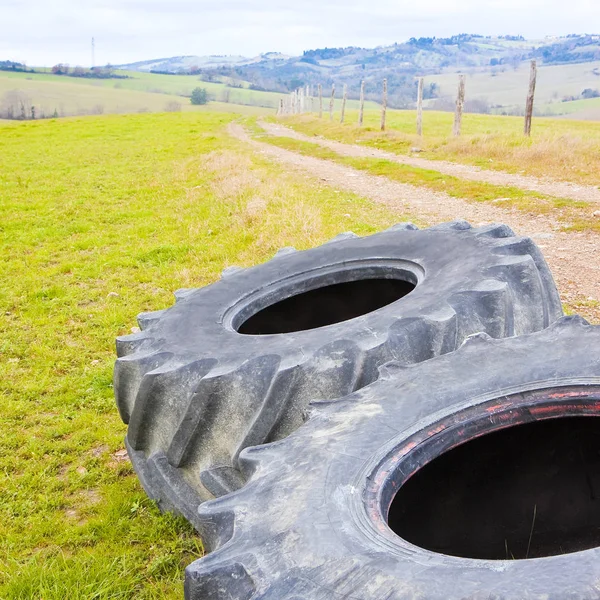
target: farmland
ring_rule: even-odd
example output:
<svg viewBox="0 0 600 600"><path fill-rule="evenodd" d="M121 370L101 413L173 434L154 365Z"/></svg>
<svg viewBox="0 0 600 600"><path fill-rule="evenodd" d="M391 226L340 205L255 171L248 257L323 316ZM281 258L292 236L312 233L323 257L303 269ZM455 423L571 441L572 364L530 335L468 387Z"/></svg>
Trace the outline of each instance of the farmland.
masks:
<svg viewBox="0 0 600 600"><path fill-rule="evenodd" d="M140 73L129 73L131 79L91 79L61 76L48 73L13 73L0 71L0 106L7 93L17 91L27 98L27 104L36 106L38 117L43 113L48 117L56 111L59 116L68 116L82 114L149 112L163 112L169 110L211 110L243 112L247 114L264 114L278 106L280 94L228 87L223 84L203 82L194 77L174 76ZM212 101L208 106L194 107L190 105L189 96L194 87L206 88Z"/></svg>
<svg viewBox="0 0 600 600"><path fill-rule="evenodd" d="M0 534L0 597L25 600L181 598L182 568L203 552L201 542L184 521L161 513L146 498L123 452L124 428L115 409L111 384L115 336L130 332L138 312L171 306L174 289L204 285L217 279L222 268L234 264L245 266L269 259L280 246L312 247L347 229L366 235L405 218L421 223L417 217L376 205L358 196L326 186L317 179L286 172L225 133L233 115L189 112L164 114L112 115L0 124L0 225L3 238L0 301L2 341L0 345Z"/></svg>
<svg viewBox="0 0 600 600"><path fill-rule="evenodd" d="M542 65L538 67L538 75L536 89L536 110L542 114L572 114L572 118L578 118L578 113L598 104L597 99L562 102L563 98L573 96L577 98L584 89L600 89L600 61L560 65ZM529 76L529 62L522 62L515 68L504 66L492 68L464 70L467 74L467 98L485 100L504 109L518 110L523 108ZM454 99L456 94L457 75L455 71L427 76L426 83L436 83L439 87L440 96ZM431 104L435 101L425 102Z"/></svg>
<svg viewBox="0 0 600 600"><path fill-rule="evenodd" d="M180 75L165 75L150 73L120 71L119 74L129 75L127 79L92 79L62 76L49 73L15 73L0 71L0 109L11 101L15 106L15 112L19 114L21 98L24 102L26 118L30 117L30 107L35 106L37 116L69 116L110 113L133 113L179 111L207 111L232 112L248 115L263 115L274 112L284 94L249 89L248 84L237 83L246 87L231 87L225 84L201 81L197 77ZM206 88L210 102L203 106L191 106L189 96L195 87ZM328 111L330 90L325 90L324 109ZM358 109L358 100L348 100L348 109ZM334 106L339 110L341 106L340 90ZM376 109L377 103L367 102L366 107ZM315 100L313 107L316 112L318 106Z"/></svg>

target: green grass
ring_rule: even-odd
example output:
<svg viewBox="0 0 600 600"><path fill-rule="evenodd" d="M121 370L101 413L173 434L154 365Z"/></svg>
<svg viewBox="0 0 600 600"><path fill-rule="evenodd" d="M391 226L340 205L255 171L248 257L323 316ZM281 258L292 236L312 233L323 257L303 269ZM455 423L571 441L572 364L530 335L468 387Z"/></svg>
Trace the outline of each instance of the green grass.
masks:
<svg viewBox="0 0 600 600"><path fill-rule="evenodd" d="M55 110L59 116L70 116L82 114L108 113L162 112L172 109L172 104L184 111L207 111L234 112L242 114L268 114L272 110L258 106L244 106L232 103L210 102L204 106L192 106L188 98L165 93L155 93L131 89L125 86L119 87L113 86L130 80L91 80L42 74L29 76L29 74L0 72L0 111L6 100L6 94L17 90L27 98L27 102L35 106L37 116L52 116ZM27 108L27 117L31 116Z"/></svg>
<svg viewBox="0 0 600 600"><path fill-rule="evenodd" d="M130 79L91 79L54 75L50 73L20 73L0 72L0 78L11 80L12 89L20 88L28 82L45 83L51 83L70 86L70 93L75 94L76 88L93 88L98 94L110 90L136 92L140 93L182 96L190 96L192 90L196 87L206 88L211 98L217 101L235 104L264 107L273 109L277 107L282 94L258 91L242 88L230 88L220 83L213 83L201 81L198 77L179 75L166 75L128 71L118 71L119 74L129 75Z"/></svg>
<svg viewBox="0 0 600 600"><path fill-rule="evenodd" d="M399 154L407 154L415 146L423 150L422 158L446 160L468 164L488 169L560 179L590 185L600 186L599 166L600 146L600 123L548 118L534 118L532 138L527 138L522 135L523 119L516 117L466 114L463 118L463 135L457 138L451 135L453 114L426 110L423 117L424 136L416 136L416 111L388 111L387 132L380 132L380 111L365 111L365 125L361 129L357 125L356 112L350 111L345 124L307 116L284 118L283 123L298 131L310 135L319 135L345 143L358 143Z"/></svg>
<svg viewBox="0 0 600 600"><path fill-rule="evenodd" d="M54 75L48 72L34 73L16 73L0 71L0 111L6 93L18 91L25 95L29 103L36 107L38 117L43 114L50 117L56 109L59 116L114 113L161 112L169 110L169 105L179 104L182 111L206 111L233 112L244 115L267 115L279 106L279 102L286 94L253 90L246 88L231 88L221 83L205 82L194 76L156 74L131 71L118 71L131 77L127 79L88 79ZM192 106L188 98L195 87L205 88L213 100L207 106ZM358 109L358 100L349 100L347 104L348 110ZM339 112L341 108L340 90L334 105ZM377 104L373 102L366 102L366 108L376 110ZM324 111L328 112L329 96L324 99ZM313 104L314 111L319 110L316 98Z"/></svg>
<svg viewBox="0 0 600 600"><path fill-rule="evenodd" d="M201 553L201 542L181 519L161 514L146 498L122 451L125 429L116 412L111 384L115 336L131 331L137 313L171 306L173 289L204 285L217 279L221 270L230 264L250 265L269 259L280 246L311 247L347 229L366 235L403 218L354 195L335 191L314 180L285 173L225 134L224 128L233 116L208 113L174 113L158 115L106 116L30 122L6 126L0 123L0 278L0 540L0 598L43 600L182 598L182 568Z"/></svg>
<svg viewBox="0 0 600 600"><path fill-rule="evenodd" d="M370 175L383 176L394 181L427 188L436 192L442 192L454 197L463 199L469 202L493 202L496 206L513 208L536 215L552 212L571 229L584 230L600 230L599 226L591 219L585 219L593 209L589 203L551 197L526 191L516 187L500 186L480 182L465 180L444 174L437 171L400 164L390 160L374 158L345 156L316 144L287 137L268 136L261 136L261 140L285 149L305 155L331 161L363 171ZM258 130L255 126L252 133L257 134ZM573 224L573 219L577 219L577 225Z"/></svg>

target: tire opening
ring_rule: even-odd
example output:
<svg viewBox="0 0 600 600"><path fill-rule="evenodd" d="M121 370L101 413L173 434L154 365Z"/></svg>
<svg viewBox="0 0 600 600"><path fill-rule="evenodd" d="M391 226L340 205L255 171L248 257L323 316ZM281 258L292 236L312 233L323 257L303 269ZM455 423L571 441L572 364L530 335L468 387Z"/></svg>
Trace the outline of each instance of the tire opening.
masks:
<svg viewBox="0 0 600 600"><path fill-rule="evenodd" d="M248 335L263 335L296 332L322 327L355 318L377 310L398 300L407 295L416 287L416 283L398 279L381 278L349 281L321 287L293 295L264 308L243 322L237 329L238 333Z"/></svg>
<svg viewBox="0 0 600 600"><path fill-rule="evenodd" d="M600 545L600 419L593 417L563 417L519 425L487 434L452 449L432 460L408 479L395 496L388 512L388 524L395 533L411 543L431 551L467 558L505 560L532 558L556 555L588 549Z"/></svg>

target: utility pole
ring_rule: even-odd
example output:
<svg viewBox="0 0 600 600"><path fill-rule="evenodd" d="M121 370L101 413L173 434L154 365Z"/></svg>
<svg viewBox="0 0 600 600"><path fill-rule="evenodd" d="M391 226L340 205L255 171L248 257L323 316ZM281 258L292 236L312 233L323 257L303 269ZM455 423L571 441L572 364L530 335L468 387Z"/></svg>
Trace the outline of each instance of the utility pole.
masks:
<svg viewBox="0 0 600 600"><path fill-rule="evenodd" d="M92 37L91 42L91 67L94 68L95 66L95 41L94 37Z"/></svg>

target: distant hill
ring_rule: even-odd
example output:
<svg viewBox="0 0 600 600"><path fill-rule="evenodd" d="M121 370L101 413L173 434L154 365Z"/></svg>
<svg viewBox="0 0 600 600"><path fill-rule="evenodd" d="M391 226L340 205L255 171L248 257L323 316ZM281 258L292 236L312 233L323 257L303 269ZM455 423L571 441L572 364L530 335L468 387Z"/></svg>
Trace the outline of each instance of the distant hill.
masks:
<svg viewBox="0 0 600 600"><path fill-rule="evenodd" d="M374 100L380 100L382 78L387 78L390 106L410 107L416 99L415 76L426 76L425 98L431 100L441 95L439 84L434 76L451 74L456 72L487 73L491 77L512 70L517 71L523 68L522 62L536 57L540 66L573 64L600 61L600 35L573 35L532 40L510 35L494 37L471 34L460 34L447 38L412 38L406 42L374 48L324 48L305 51L302 55L293 57L272 52L250 58L239 56L185 56L150 60L121 66L128 69L151 72L200 74L208 81L224 77L247 81L255 88L283 92L292 90L300 86L322 84L326 86L347 84L350 97L358 97L361 81L365 79L367 98ZM490 105L505 106L491 98L487 106L480 100L480 109L485 112ZM555 85L555 100L562 99L561 81ZM574 95L569 87L569 94L576 100L584 90L579 90Z"/></svg>
<svg viewBox="0 0 600 600"><path fill-rule="evenodd" d="M228 69L245 66L258 63L267 63L272 60L288 60L292 57L278 53L268 53L252 58L234 55L221 56L217 55L201 56L189 55L155 59L125 64L116 66L120 69L133 70L145 72L153 72L179 74L194 73L199 70L224 69Z"/></svg>

